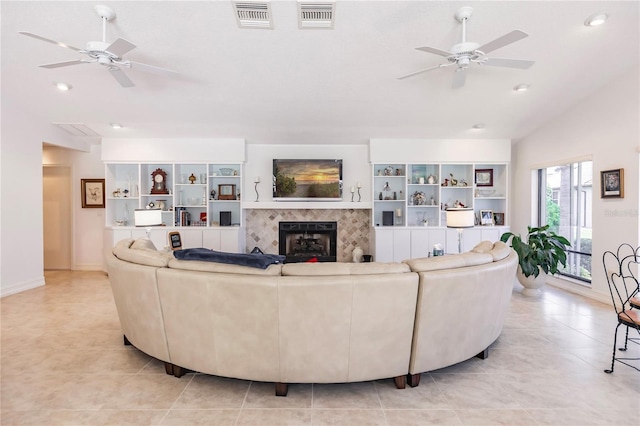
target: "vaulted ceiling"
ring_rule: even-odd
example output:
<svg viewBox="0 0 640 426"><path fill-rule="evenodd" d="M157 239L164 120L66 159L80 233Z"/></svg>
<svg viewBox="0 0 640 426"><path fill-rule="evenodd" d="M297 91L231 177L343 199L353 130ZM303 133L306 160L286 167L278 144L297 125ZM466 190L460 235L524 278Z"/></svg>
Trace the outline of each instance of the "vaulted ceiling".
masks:
<svg viewBox="0 0 640 426"><path fill-rule="evenodd" d="M37 120L48 122L82 123L104 137L148 138L153 137L213 138L237 137L258 143L364 143L370 138L510 138L517 141L639 63L639 1L464 1L336 1L334 29L298 29L297 1L271 1L272 29L239 29L231 1L137 1L115 2L73 1L5 1L1 2L2 44L2 109L19 103ZM401 81L397 77L446 62L446 58L414 49L425 45L447 50L460 41L462 26L453 16L461 6L470 6L474 9L466 30L467 40L483 44L519 28L530 36L490 53L490 57L534 60L535 64L527 70L474 65L467 70L466 85L452 89L454 67L436 69ZM93 6L104 3L114 10L117 17L106 25L106 41L122 37L138 46L125 55L126 59L175 70L178 76L161 76L132 69L125 71L136 87L124 88L98 63L47 69L37 65L80 59L80 53L18 34L26 31L82 48L91 40L102 40L102 24ZM610 16L603 26L585 27L585 18L602 10ZM55 81L70 84L73 90L61 93L54 86ZM520 83L529 84L531 90L518 94L512 88ZM118 122L125 127L115 131L108 124ZM481 131L470 129L477 122L486 125Z"/></svg>

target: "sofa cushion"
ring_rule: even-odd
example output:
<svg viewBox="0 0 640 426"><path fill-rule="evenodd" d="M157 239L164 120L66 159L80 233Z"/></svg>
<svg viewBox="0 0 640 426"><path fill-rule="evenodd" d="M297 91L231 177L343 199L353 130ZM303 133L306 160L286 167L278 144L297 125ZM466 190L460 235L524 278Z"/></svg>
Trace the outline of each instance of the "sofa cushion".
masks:
<svg viewBox="0 0 640 426"><path fill-rule="evenodd" d="M306 263L288 263L283 265L282 270L282 276L326 276L347 275L351 274L349 263L328 262Z"/></svg>
<svg viewBox="0 0 640 426"><path fill-rule="evenodd" d="M493 248L490 252L493 258L493 261L498 261L503 259L509 256L512 250L507 244L501 241L494 242Z"/></svg>
<svg viewBox="0 0 640 426"><path fill-rule="evenodd" d="M456 255L437 256L424 258L409 259L402 262L406 263L410 267L411 271L418 272L425 272L429 271L453 268L458 268L466 266L466 262L461 256L456 254Z"/></svg>
<svg viewBox="0 0 640 426"><path fill-rule="evenodd" d="M482 241L476 245L472 250L471 248L471 252L480 253L488 253L493 249L494 245L491 241L485 240L486 241Z"/></svg>
<svg viewBox="0 0 640 426"><path fill-rule="evenodd" d="M131 249L135 249L148 250L157 251L157 250L154 244L150 239L146 238L139 238L134 241L133 242L130 246Z"/></svg>
<svg viewBox="0 0 640 426"><path fill-rule="evenodd" d="M197 261L213 262L265 269L270 265L282 263L286 256L270 254L236 253L219 252L205 248L192 248L175 251L174 256L178 259L182 260Z"/></svg>
<svg viewBox="0 0 640 426"><path fill-rule="evenodd" d="M493 256L489 253L483 253L468 252L457 255L462 257L465 263L465 266L471 266L480 265L493 262Z"/></svg>
<svg viewBox="0 0 640 426"><path fill-rule="evenodd" d="M407 264L390 262L389 263L379 262L365 262L363 263L351 263L350 266L351 275L391 274L402 273L407 273L412 272Z"/></svg>
<svg viewBox="0 0 640 426"><path fill-rule="evenodd" d="M172 259L168 264L169 268L186 270L232 274L255 275L280 276L281 272L282 264L273 264L264 269L253 267L230 264L204 261Z"/></svg>
<svg viewBox="0 0 640 426"><path fill-rule="evenodd" d="M350 263L328 262L321 262L317 263L288 263L282 266L282 276L331 276L354 275L391 274L400 273L406 273L411 272L407 264L399 263L386 263L380 262Z"/></svg>
<svg viewBox="0 0 640 426"><path fill-rule="evenodd" d="M135 240L129 239L125 239L117 243L111 252L119 259L138 264L149 266L162 267L166 267L170 259L170 254L148 249L138 249L132 248ZM144 246L144 244L140 242L139 246Z"/></svg>

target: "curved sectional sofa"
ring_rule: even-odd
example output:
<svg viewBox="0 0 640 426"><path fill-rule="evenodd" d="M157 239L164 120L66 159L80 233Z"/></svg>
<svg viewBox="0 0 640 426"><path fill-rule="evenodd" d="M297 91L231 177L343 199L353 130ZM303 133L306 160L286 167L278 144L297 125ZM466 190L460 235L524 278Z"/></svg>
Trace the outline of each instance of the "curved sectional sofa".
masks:
<svg viewBox="0 0 640 426"><path fill-rule="evenodd" d="M125 342L164 362L167 373L180 377L187 369L213 375L276 383L276 395L286 396L288 383L339 383L394 378L397 388L403 388L408 377L410 386L418 386L420 373L454 364L477 355L486 356L488 347L500 334L508 309L517 262L517 255L503 243L482 242L471 252L434 258L414 259L399 263L311 263L275 264L263 269L214 262L178 260L171 253L156 251L149 239L122 240L106 254L108 272Z"/></svg>

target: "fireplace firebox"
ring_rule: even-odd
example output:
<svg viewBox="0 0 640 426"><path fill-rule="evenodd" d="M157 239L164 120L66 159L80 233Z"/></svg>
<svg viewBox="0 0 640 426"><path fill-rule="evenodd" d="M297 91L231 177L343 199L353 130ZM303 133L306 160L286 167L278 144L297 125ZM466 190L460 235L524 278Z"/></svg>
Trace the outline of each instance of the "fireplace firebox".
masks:
<svg viewBox="0 0 640 426"><path fill-rule="evenodd" d="M279 254L286 256L285 263L305 262L315 258L319 262L337 262L337 222L315 222L279 222Z"/></svg>

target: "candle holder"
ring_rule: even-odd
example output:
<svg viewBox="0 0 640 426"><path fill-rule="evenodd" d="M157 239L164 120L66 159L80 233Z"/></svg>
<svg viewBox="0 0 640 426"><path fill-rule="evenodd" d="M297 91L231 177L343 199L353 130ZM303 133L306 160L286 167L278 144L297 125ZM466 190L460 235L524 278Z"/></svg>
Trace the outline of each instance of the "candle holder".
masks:
<svg viewBox="0 0 640 426"><path fill-rule="evenodd" d="M257 176L254 180L254 187L256 194L256 198L255 202L259 202L259 193L257 189L257 187L260 182L260 178L258 177Z"/></svg>

